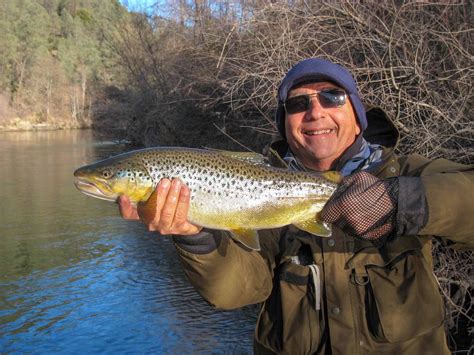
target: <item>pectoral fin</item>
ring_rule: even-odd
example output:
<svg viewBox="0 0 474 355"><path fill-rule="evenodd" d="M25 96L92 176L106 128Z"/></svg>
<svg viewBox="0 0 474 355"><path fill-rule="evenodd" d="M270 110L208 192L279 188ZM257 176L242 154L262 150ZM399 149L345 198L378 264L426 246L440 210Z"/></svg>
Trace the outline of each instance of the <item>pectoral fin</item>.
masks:
<svg viewBox="0 0 474 355"><path fill-rule="evenodd" d="M155 190L154 189L147 201L138 203L137 206L140 212L140 216L145 219L143 220L151 221L155 218L157 206L156 202L157 200L157 191Z"/></svg>
<svg viewBox="0 0 474 355"><path fill-rule="evenodd" d="M231 230L230 232L233 238L237 241L241 243L248 248L254 250L260 250L260 246L258 234L255 230L245 229L238 229L236 230Z"/></svg>
<svg viewBox="0 0 474 355"><path fill-rule="evenodd" d="M298 223L294 223L294 225L300 229L312 234L324 237L329 237L331 234L331 229L330 225L315 218L312 218L305 221Z"/></svg>

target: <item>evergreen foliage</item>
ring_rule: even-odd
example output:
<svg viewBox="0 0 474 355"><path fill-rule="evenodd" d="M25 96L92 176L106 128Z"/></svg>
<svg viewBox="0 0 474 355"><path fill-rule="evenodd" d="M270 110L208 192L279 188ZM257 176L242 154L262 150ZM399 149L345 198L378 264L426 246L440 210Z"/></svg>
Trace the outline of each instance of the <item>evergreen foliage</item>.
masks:
<svg viewBox="0 0 474 355"><path fill-rule="evenodd" d="M118 71L115 69L116 57L104 39L108 34L112 33L122 17L128 16L128 12L115 0L1 0L0 5L0 47L0 98L0 124L4 124L13 119L18 118L35 122L46 122L68 127L86 126L92 124L94 96L115 80Z"/></svg>

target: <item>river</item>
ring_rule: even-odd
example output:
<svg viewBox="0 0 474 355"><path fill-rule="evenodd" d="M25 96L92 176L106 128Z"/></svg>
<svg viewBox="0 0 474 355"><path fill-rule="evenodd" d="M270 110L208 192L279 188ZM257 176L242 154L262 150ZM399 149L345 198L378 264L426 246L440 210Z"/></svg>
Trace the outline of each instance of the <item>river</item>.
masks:
<svg viewBox="0 0 474 355"><path fill-rule="evenodd" d="M189 284L183 272L171 240L147 231L141 223L120 219L116 204L87 197L76 190L73 184L73 170L77 167L128 149L123 145L97 139L91 131L70 131L6 132L0 133L0 353L69 353L251 353L253 332L256 319L256 308L251 307L233 311L217 311L205 303Z"/></svg>

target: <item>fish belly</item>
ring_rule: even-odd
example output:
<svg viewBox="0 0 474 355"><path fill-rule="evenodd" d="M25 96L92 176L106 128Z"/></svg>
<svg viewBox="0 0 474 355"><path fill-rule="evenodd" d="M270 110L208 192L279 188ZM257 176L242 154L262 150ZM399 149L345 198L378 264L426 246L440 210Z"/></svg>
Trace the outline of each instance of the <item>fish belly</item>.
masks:
<svg viewBox="0 0 474 355"><path fill-rule="evenodd" d="M323 208L326 200L320 200L300 198L269 200L258 203L243 199L233 199L214 201L212 197L208 196L203 202L191 203L189 214L189 220L194 223L207 228L226 230L251 229L255 230L275 228L304 221L315 217L318 212Z"/></svg>

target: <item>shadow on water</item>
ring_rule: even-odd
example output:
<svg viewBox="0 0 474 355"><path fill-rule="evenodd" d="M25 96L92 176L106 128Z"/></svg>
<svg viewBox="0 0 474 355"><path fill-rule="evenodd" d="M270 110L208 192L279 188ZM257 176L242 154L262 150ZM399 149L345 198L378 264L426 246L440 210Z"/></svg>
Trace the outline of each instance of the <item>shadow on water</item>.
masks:
<svg viewBox="0 0 474 355"><path fill-rule="evenodd" d="M72 182L72 171L82 165L124 151L127 147L107 142L96 141L90 131L1 133L0 144L0 252L0 352L30 352L39 353L62 352L124 352L251 353L256 309L252 307L230 312L218 312L207 305L187 282L170 239L147 232L140 223L124 221L118 215L116 205L87 197L77 192Z"/></svg>

